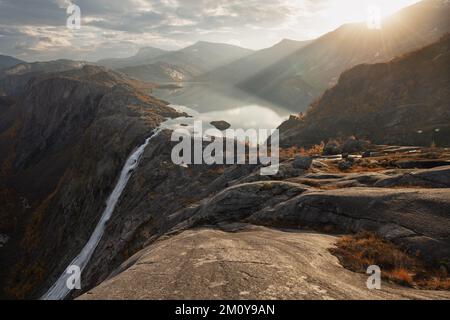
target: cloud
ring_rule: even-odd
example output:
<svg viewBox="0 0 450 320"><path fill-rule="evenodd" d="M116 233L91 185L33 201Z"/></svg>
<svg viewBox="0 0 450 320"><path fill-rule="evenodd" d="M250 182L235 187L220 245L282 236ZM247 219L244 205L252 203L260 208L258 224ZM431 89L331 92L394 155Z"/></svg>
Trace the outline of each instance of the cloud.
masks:
<svg viewBox="0 0 450 320"><path fill-rule="evenodd" d="M332 3L355 0L94 0L72 0L81 8L82 20L82 30L73 31L66 28L66 8L71 2L67 0L0 0L0 51L29 60L63 58L96 60L108 56L129 56L144 46L154 46L166 49L175 49L200 40L233 43L240 43L244 46L254 48L266 47L283 38L304 39L319 35L332 27L326 19L317 19Z"/></svg>
<svg viewBox="0 0 450 320"><path fill-rule="evenodd" d="M255 40L254 34L261 29L276 30L284 27L296 17L303 0L141 0L74 0L73 3L80 6L82 15L82 29L76 32L66 29L66 9L70 2L66 0L13 0L0 2L0 17L1 51L27 59L49 59L58 57L58 54L68 58L88 59L95 60L113 52L117 55L129 55L142 46L158 46L166 48L177 48L199 40L218 41L230 43L246 43L242 36ZM315 1L306 0L308 6L314 6ZM86 52L86 47L91 48L91 52ZM119 47L125 43L128 47Z"/></svg>

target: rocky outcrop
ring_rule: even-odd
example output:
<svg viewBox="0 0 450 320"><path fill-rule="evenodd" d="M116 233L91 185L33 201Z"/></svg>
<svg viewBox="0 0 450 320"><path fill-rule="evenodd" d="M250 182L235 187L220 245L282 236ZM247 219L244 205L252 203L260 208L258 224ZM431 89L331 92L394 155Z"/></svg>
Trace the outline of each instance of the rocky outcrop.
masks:
<svg viewBox="0 0 450 320"><path fill-rule="evenodd" d="M404 190L373 188L345 188L327 191L315 190L299 184L275 181L265 181L237 185L223 191L197 207L189 210L191 216L182 226L214 225L226 222L238 222L242 221L260 225L296 228L308 227L319 228L332 226L337 231L346 232L373 231L392 241L397 242L413 252L420 252L424 259L430 262L442 261L450 259L450 250L447 245L450 241L450 189L436 189L430 190L418 189Z"/></svg>
<svg viewBox="0 0 450 320"><path fill-rule="evenodd" d="M426 170L418 170L407 173L399 174L380 180L373 185L376 187L382 187L386 188L393 187L401 187L399 186L407 187L416 186L414 187L437 188L450 188L450 166L446 166L442 167L439 167Z"/></svg>
<svg viewBox="0 0 450 320"><path fill-rule="evenodd" d="M313 160L311 157L305 156L298 156L294 159L293 166L296 169L309 170L313 162Z"/></svg>
<svg viewBox="0 0 450 320"><path fill-rule="evenodd" d="M250 299L314 300L343 299L450 299L450 292L415 290L411 288L402 288L383 281L381 290L368 290L366 286L367 277L344 269L329 251L338 238L334 236L291 230L279 230L243 225L224 225L220 229L204 228L191 230L163 239L141 251L124 263L111 278L78 299L85 300L108 299L118 300L135 299L192 299L197 300Z"/></svg>
<svg viewBox="0 0 450 320"><path fill-rule="evenodd" d="M251 216L248 221L255 223L267 225L306 226L318 227L330 225L339 230L347 232L372 231L394 242L402 245L413 253L419 252L422 257L429 262L444 261L450 259L450 250L448 246L450 239L449 226L450 193L448 189L420 190L401 190L353 188L346 188L341 190L323 191L311 191L279 205L274 208L268 208Z"/></svg>

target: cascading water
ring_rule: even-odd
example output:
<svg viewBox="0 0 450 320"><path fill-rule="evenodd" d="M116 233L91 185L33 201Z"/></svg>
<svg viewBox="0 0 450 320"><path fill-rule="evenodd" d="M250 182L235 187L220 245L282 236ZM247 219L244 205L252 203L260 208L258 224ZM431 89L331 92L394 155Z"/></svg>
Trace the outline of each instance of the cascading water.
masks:
<svg viewBox="0 0 450 320"><path fill-rule="evenodd" d="M107 206L102 214L101 218L89 240L78 255L69 265L63 273L52 286L41 298L44 300L63 300L71 291L67 285L67 280L72 276L67 271L69 267L76 266L80 268L80 271L83 271L89 262L103 235L106 223L109 221L121 195L127 184L133 172L137 168L140 159L150 141L156 137L164 129L168 129L172 130L179 127L187 121L192 121L192 118L182 117L174 119L169 119L162 123L159 128L154 130L152 136L147 139L139 148L137 148L127 160L122 170L118 181L107 201ZM196 113L195 111L183 106L171 105L169 106L181 113L185 112Z"/></svg>
<svg viewBox="0 0 450 320"><path fill-rule="evenodd" d="M118 181L114 189L107 200L107 205L102 215L100 220L86 245L84 247L79 254L68 266L76 266L80 268L80 271L83 271L87 265L102 237L104 232L105 226L114 211L115 207L133 172L137 168L140 159L146 147L152 139L156 137L162 130L161 127L154 130L153 135L149 138L138 148L137 148L127 160L122 170ZM67 268L63 273L47 292L40 298L44 300L63 300L70 292L72 290L68 288L67 281L71 275L66 272Z"/></svg>

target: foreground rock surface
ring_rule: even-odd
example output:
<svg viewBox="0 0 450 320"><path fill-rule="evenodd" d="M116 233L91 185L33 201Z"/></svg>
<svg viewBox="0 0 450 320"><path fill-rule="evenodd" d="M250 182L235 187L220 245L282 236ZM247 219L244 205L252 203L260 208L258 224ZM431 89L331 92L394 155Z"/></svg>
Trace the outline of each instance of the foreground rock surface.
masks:
<svg viewBox="0 0 450 320"><path fill-rule="evenodd" d="M224 226L229 232L213 229L202 229L190 230L169 238L163 239L129 259L117 272L124 271L79 298L83 300L100 299L256 299L320 299L450 299L450 292L423 291L403 288L383 282L381 290L368 290L366 286L367 276L360 274L356 274L341 267L337 259L328 252L337 238L333 236L295 231L267 229L262 227L244 226L242 230L236 230L236 226Z"/></svg>
<svg viewBox="0 0 450 320"><path fill-rule="evenodd" d="M450 192L440 184L450 173L446 168L427 170L388 169L374 172L333 172L337 159L315 159L309 170L294 169L294 159L282 161L279 175L272 177L259 176L259 166L190 166L186 168L173 165L170 160L171 145L166 142L170 135L164 134L155 139L145 152L141 165L136 170L108 226L105 234L84 274L85 287L89 289L100 284L129 257L153 244L162 237L199 227L243 222L272 227L285 227L297 229L331 230L346 233L370 230L401 245L412 253L420 251L422 257L431 261L448 259L449 227L449 214ZM376 187L377 183L387 179L414 176L418 173L429 181L435 181L430 177L438 175L440 179L421 188L400 185L388 188Z"/></svg>

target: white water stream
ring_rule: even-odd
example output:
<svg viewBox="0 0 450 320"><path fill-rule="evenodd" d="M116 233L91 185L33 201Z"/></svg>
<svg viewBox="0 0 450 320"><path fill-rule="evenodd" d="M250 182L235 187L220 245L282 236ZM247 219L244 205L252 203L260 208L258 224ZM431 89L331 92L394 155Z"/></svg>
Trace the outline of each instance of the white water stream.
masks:
<svg viewBox="0 0 450 320"><path fill-rule="evenodd" d="M57 280L41 298L43 300L63 300L73 290L69 288L67 283L72 274L68 272L70 267L75 266L79 268L81 272L85 269L89 262L103 235L106 224L111 217L119 200L121 195L125 188L133 172L139 164L140 159L150 141L156 137L164 129L174 129L182 127L185 128L186 123L192 124L196 117L198 117L198 112L184 106L175 105L170 106L179 112L187 112L195 117L191 118L182 117L174 119L169 119L161 124L160 127L154 130L152 136L145 141L142 145L135 150L127 160L122 170L118 181L114 189L107 200L106 207L101 216L100 220L97 225L89 240L78 255L72 261ZM187 125L189 129L192 130L192 126Z"/></svg>
<svg viewBox="0 0 450 320"><path fill-rule="evenodd" d="M89 240L77 257L75 257L68 267L73 266L79 267L81 272L84 270L93 254L103 235L106 223L109 221L121 195L127 184L133 172L137 168L140 159L150 141L158 135L161 131L161 129L155 129L152 136L145 141L140 147L135 150L127 160L122 170L118 181L114 189L107 200L107 205L102 214L101 218ZM71 275L66 272L67 268L58 279L46 293L40 298L44 300L62 300L70 293L71 289L68 288L67 281Z"/></svg>

